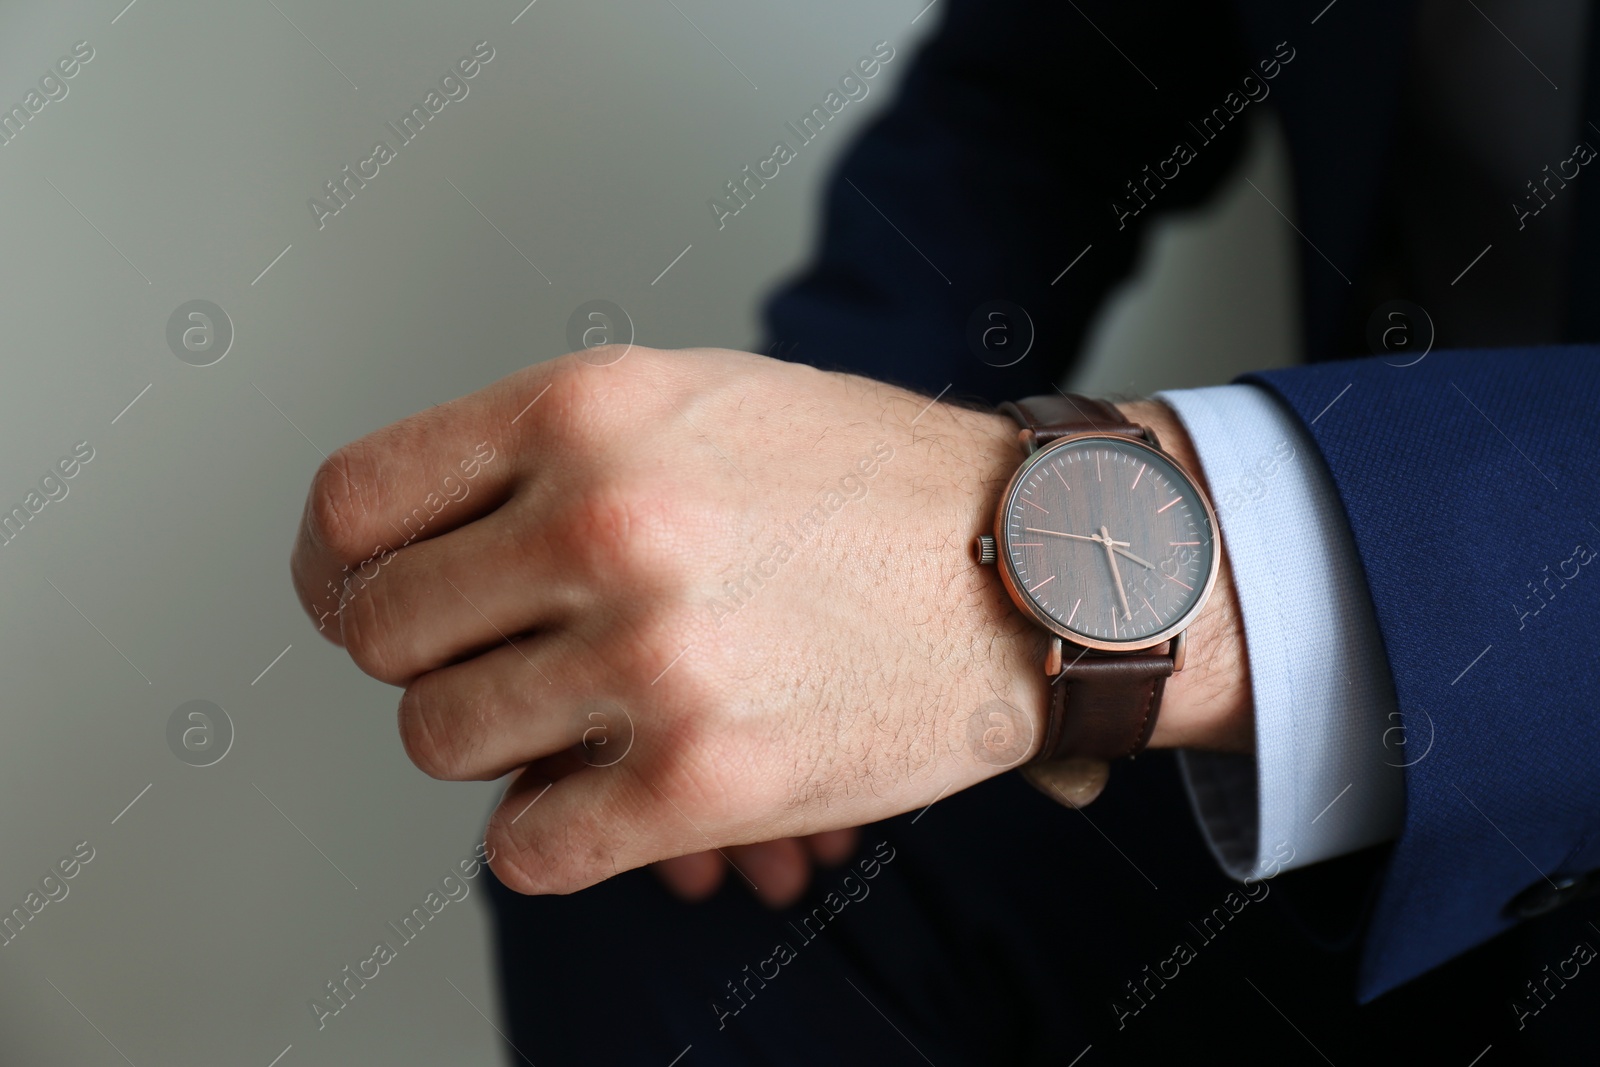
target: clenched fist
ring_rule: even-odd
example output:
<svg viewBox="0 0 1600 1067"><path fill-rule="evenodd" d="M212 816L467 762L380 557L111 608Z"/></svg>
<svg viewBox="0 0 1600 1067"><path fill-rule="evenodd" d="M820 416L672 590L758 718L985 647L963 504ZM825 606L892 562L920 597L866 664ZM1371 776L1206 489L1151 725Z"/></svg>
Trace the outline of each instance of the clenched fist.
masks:
<svg viewBox="0 0 1600 1067"><path fill-rule="evenodd" d="M1021 458L1007 419L946 404L865 379L731 351L633 349L571 355L518 372L473 395L413 416L338 450L315 476L291 563L296 587L313 620L368 674L402 688L398 729L411 760L435 778L483 781L518 772L487 827L496 875L522 893L570 892L639 865L721 849L769 901L797 895L806 857L797 842L736 849L856 826L919 807L1025 761L1041 740L1047 696L1042 635L1017 613L993 572L973 566L969 544L990 523L1001 489ZM1193 633L1189 668L1170 682L1155 744L1247 745L1248 701L1227 574ZM691 894L716 883L715 856L669 864L668 879ZM809 843L818 858L834 859L848 838L830 834ZM1170 450L1182 434L1168 416L1159 428ZM1162 419L1156 404L1143 406L1139 418Z"/></svg>

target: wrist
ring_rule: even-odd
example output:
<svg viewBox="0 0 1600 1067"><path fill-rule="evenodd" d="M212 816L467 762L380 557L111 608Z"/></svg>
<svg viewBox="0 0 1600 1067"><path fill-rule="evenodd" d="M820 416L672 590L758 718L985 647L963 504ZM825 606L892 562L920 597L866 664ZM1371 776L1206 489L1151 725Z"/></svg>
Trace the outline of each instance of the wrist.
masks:
<svg viewBox="0 0 1600 1067"><path fill-rule="evenodd" d="M1152 748L1187 748L1243 752L1254 751L1254 729L1249 672L1243 628L1226 545L1219 538L1219 574L1208 601L1188 631L1186 664L1167 681L1162 706L1148 746ZM1152 429L1161 448L1178 461L1209 495L1207 479L1185 428L1172 410L1155 400L1137 400L1115 405L1130 419Z"/></svg>
<svg viewBox="0 0 1600 1067"><path fill-rule="evenodd" d="M1189 627L1184 668L1167 679L1159 713L1148 747L1248 752L1254 749L1254 728L1248 668L1241 617L1225 545L1221 548L1217 580L1202 612ZM1042 667L1047 640L1043 630L1025 620L997 581L992 583L995 610L1006 617L999 632L1015 654L1001 657L1011 675L1006 680L1011 691L1033 693L1027 706L1036 718L1036 736L1042 740L1050 689ZM981 450L986 473L979 517L993 516L1003 489L1023 458L1017 446L1017 424L1003 415L970 413L986 441ZM1209 494L1204 472L1183 425L1169 408L1155 400L1138 400L1115 405L1127 418L1152 429L1161 448L1179 462Z"/></svg>

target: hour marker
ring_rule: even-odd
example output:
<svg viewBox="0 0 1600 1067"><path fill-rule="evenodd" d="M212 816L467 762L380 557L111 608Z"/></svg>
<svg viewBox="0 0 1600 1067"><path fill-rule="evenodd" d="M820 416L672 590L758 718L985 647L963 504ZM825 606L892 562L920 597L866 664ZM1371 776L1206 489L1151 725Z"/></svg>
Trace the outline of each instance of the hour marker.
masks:
<svg viewBox="0 0 1600 1067"><path fill-rule="evenodd" d="M1036 586L1029 589L1028 593L1035 593L1039 589L1043 587L1056 578L1056 575L1053 574L1041 582Z"/></svg>
<svg viewBox="0 0 1600 1067"><path fill-rule="evenodd" d="M1180 501L1183 498L1180 496L1175 498L1161 508L1157 510L1156 514L1160 514Z"/></svg>
<svg viewBox="0 0 1600 1067"><path fill-rule="evenodd" d="M1140 469L1130 489L1136 489L1137 486L1146 468L1147 464L1141 464Z"/></svg>
<svg viewBox="0 0 1600 1067"><path fill-rule="evenodd" d="M1198 546L1201 542L1169 542L1169 545L1174 546Z"/></svg>
<svg viewBox="0 0 1600 1067"><path fill-rule="evenodd" d="M1116 621L1116 614L1114 609L1111 614L1113 634L1114 639L1119 638Z"/></svg>
<svg viewBox="0 0 1600 1067"><path fill-rule="evenodd" d="M1104 481L1101 473L1100 458L1100 452L1095 452L1096 459L1097 473L1097 481Z"/></svg>
<svg viewBox="0 0 1600 1067"><path fill-rule="evenodd" d="M1043 547L1043 543L1021 543L1013 542L1013 547Z"/></svg>
<svg viewBox="0 0 1600 1067"><path fill-rule="evenodd" d="M1187 590L1193 592L1193 587L1172 576L1167 576L1163 574L1163 577L1178 584Z"/></svg>
<svg viewBox="0 0 1600 1067"><path fill-rule="evenodd" d="M1051 512L1031 500L1024 499L1024 502L1039 509L1048 515Z"/></svg>
<svg viewBox="0 0 1600 1067"><path fill-rule="evenodd" d="M1082 602L1081 596L1074 605L1074 606L1066 622L1066 626L1070 626L1077 611Z"/></svg>

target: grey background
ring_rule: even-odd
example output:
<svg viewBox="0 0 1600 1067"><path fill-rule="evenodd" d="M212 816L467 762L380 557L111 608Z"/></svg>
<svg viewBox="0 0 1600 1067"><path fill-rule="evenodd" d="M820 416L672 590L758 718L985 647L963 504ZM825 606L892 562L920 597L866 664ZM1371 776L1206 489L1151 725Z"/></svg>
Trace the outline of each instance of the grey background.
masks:
<svg viewBox="0 0 1600 1067"><path fill-rule="evenodd" d="M0 12L0 103L10 106L80 39L96 55L0 154L0 325L5 337L0 406L0 500L9 508L82 439L96 456L0 555L4 713L0 721L0 911L17 906L57 859L86 839L96 856L0 956L0 1063L297 1064L500 1062L482 876L320 1033L306 1002L346 964L353 964L473 846L499 786L434 783L406 762L393 726L397 691L363 676L304 619L287 580L287 552L318 453L565 349L569 313L592 298L626 307L644 344L750 346L760 295L805 260L821 181L837 151L885 101L941 10L908 3L753 6L726 0L535 2L359 3L110 1L8 4ZM1101 319L1080 386L1128 392L1223 381L1240 369L1292 360L1294 232L1239 175L1213 209L1161 229L1143 271ZM705 202L881 39L899 50L883 76L721 233ZM480 39L497 52L469 88L319 232L305 201L371 145ZM227 357L209 368L181 363L166 346L167 316L195 298L222 306L237 334ZM190 699L224 707L237 735L223 760L197 769L168 750L167 719ZM1279 207L1292 212L1276 133L1263 126L1244 171Z"/></svg>

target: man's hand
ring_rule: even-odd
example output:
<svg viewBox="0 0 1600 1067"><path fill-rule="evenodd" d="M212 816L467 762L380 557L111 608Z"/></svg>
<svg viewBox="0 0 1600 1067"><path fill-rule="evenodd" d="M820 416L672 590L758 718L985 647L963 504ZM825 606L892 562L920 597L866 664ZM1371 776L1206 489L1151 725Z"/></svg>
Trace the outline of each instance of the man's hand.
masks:
<svg viewBox="0 0 1600 1067"><path fill-rule="evenodd" d="M487 828L497 876L522 893L570 892L641 864L739 846L848 828L921 807L1024 761L1040 743L1046 703L1042 635L1015 610L992 570L972 564L970 541L991 523L1001 488L1020 460L1014 427L1002 416L954 407L868 380L740 353L712 350L664 352L592 350L528 368L468 397L411 417L339 450L315 476L291 565L299 596L320 627L370 675L400 687L399 732L413 762L438 779L486 780L517 772ZM1192 634L1189 668L1172 680L1153 744L1248 745L1248 695L1230 582L1222 580ZM691 859L673 868L687 886L705 862ZM1165 416L1163 443L1174 448L1175 421Z"/></svg>

